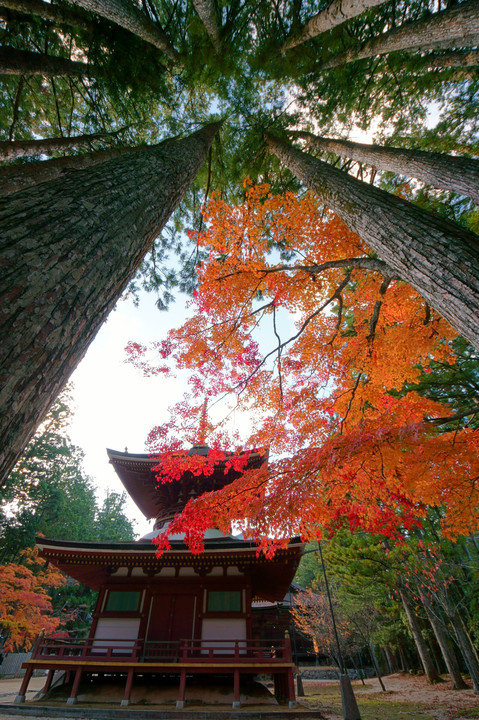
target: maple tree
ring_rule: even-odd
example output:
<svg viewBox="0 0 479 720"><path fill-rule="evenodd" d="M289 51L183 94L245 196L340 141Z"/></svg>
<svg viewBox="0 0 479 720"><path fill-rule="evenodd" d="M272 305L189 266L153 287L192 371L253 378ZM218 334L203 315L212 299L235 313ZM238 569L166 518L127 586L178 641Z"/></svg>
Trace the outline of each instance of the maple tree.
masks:
<svg viewBox="0 0 479 720"><path fill-rule="evenodd" d="M21 553L22 564L9 563L0 567L0 625L4 651L11 652L22 650L28 651L32 646L39 633L43 630L47 633L55 631L61 623L60 618L52 615L52 606L49 591L66 583L66 578L61 572L37 556L37 550L27 549Z"/></svg>
<svg viewBox="0 0 479 720"><path fill-rule="evenodd" d="M292 618L298 630L312 640L315 653L326 653L340 666L335 638L332 628L330 609L326 595L316 593L308 589L294 595L294 603L291 609ZM348 655L357 650L353 629L338 607L337 602L333 602L335 618L342 655Z"/></svg>
<svg viewBox="0 0 479 720"><path fill-rule="evenodd" d="M344 525L390 535L413 526L431 504L447 507L442 530L448 534L466 533L477 523L477 433L469 423L477 409L473 401L461 412L416 391L396 392L408 384L413 384L436 363L455 366L454 331L424 300L335 216L322 208L311 194L272 195L267 184L255 186L246 181L244 203L231 206L215 194L204 212L206 228L194 238L208 256L198 269L199 287L192 302L194 313L185 325L149 349L134 342L127 347L131 361L145 373L170 373L174 367L190 370L191 394L172 409L171 422L150 432L149 449L159 457L159 481L173 481L185 470L210 473L218 460L235 457L238 472L245 462L244 448L267 449L270 460L259 468L245 472L226 488L190 502L167 532L185 532L193 549L200 550L204 528L215 526L226 532L233 521L268 553L296 532L308 540ZM227 431L227 420L207 423L209 454L204 458L181 450L185 440L196 441L204 398L231 398L235 413L248 412L252 429L244 437ZM159 550L168 546L166 534L158 539ZM225 447L236 448L232 456L223 453Z"/></svg>

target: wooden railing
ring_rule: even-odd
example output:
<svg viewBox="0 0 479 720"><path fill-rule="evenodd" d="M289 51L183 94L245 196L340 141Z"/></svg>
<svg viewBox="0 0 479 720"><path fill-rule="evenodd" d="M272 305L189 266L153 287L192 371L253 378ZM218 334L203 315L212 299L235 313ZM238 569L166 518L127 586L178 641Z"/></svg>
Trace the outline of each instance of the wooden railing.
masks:
<svg viewBox="0 0 479 720"><path fill-rule="evenodd" d="M249 662L262 663L270 665L279 662L292 662L291 648L288 636L283 641L237 640L183 640L167 642L124 639L111 640L90 638L74 639L64 639L45 637L39 639L33 650L32 659L39 660L50 660L64 659L68 661L102 661L123 662L176 663L193 662L204 663L221 659L224 662L233 661L239 663Z"/></svg>
<svg viewBox="0 0 479 720"><path fill-rule="evenodd" d="M32 659L60 659L97 660L126 661L139 660L143 645L143 640L105 639L88 638L76 639L63 639L44 637L39 641L32 654Z"/></svg>
<svg viewBox="0 0 479 720"><path fill-rule="evenodd" d="M217 658L234 659L239 662L246 661L264 662L269 664L274 661L285 662L291 661L291 649L288 640L267 642L258 640L248 640L223 640L181 640L181 657L182 661L192 660L203 661Z"/></svg>

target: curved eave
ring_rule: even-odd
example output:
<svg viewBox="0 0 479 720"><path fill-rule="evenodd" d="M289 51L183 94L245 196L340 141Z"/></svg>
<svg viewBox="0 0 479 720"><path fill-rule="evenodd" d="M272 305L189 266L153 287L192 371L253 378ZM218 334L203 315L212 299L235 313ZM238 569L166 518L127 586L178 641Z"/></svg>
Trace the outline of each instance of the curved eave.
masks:
<svg viewBox="0 0 479 720"><path fill-rule="evenodd" d="M257 545L253 542L224 538L206 541L204 553L195 555L181 542L173 542L171 549L158 558L151 542L103 543L69 542L42 538L36 538L40 555L54 564L67 574L95 590L99 590L120 567L134 568L142 568L144 577L153 577L164 567L193 567L199 576L208 573L213 566L222 565L237 565L243 567L250 574L254 593L269 600L281 600L292 580L301 555L304 549L304 545L299 538L292 539L287 548L278 550L273 559L266 559L264 555L256 556ZM141 576L133 578L135 582L141 582Z"/></svg>
<svg viewBox="0 0 479 720"><path fill-rule="evenodd" d="M147 519L156 518L165 507L165 500L171 492L179 492L170 487L170 483L166 483L158 489L155 468L160 464L160 458L154 458L147 454L138 454L118 451L107 448L107 452L109 459L127 492L140 510ZM219 463L215 472L219 485L230 483L234 476L233 471L225 475L224 470L225 463ZM247 465L247 469L258 467L267 460L267 454L255 452L250 454ZM212 475L205 479L208 487L211 482Z"/></svg>

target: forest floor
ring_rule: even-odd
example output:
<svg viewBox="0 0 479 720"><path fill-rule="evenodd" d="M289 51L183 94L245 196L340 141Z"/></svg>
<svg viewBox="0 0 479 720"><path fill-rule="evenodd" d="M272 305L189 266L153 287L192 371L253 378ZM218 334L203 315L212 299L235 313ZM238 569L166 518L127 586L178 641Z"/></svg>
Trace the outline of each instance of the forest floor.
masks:
<svg viewBox="0 0 479 720"><path fill-rule="evenodd" d="M479 717L479 698L472 689L456 691L452 688L452 684L448 679L436 685L429 685L424 676L412 676L408 674L393 674L383 679L387 692L382 692L378 680L374 678L367 679L364 686L359 680L352 683L362 720L466 720ZM303 680L306 696L302 701L313 709L318 709L326 720L343 720L339 685L337 681L317 680Z"/></svg>

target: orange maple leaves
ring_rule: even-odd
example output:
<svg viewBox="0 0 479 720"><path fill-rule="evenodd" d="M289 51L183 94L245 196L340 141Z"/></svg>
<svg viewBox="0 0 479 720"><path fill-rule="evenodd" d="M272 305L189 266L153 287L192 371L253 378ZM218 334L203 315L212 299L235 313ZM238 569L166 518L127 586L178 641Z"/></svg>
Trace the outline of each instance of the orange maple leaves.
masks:
<svg viewBox="0 0 479 720"><path fill-rule="evenodd" d="M36 550L28 549L22 552L23 564L10 563L0 567L0 625L2 636L6 639L3 647L4 651L11 652L18 650L29 650L32 646L39 633L43 630L47 633L53 632L60 625L60 618L52 616L51 598L48 594L49 589L58 587L66 582L65 576L59 571L51 566L46 567L46 562L38 557Z"/></svg>
<svg viewBox="0 0 479 720"><path fill-rule="evenodd" d="M377 257L337 217L323 210L311 194L272 196L267 185L253 186L246 182L245 202L232 207L215 194L205 211L206 228L196 239L208 252L208 260L198 268L199 288L192 302L195 314L179 329L171 332L166 340L156 344L159 361L147 361L147 348L133 347L133 361L149 373L179 367L191 370L191 396L173 410L171 422L156 433L153 452L178 451L185 437L194 438L204 397L232 396L235 409L249 414L251 432L241 439L246 447L268 447L272 457L261 478L247 473L219 492L195 501L195 508L176 521L171 530L180 531L206 513L209 521L224 530L234 520L244 533L266 543L268 537L282 538L299 532L308 539L346 522L351 527L390 534L413 523L428 504L447 506L445 526L450 534L466 532L477 522L478 434L460 424L454 431L442 432L427 420L450 414L447 408L414 392L389 394L418 379L421 370L433 359L453 365L455 358L451 342L455 334L447 322L430 310L420 296ZM221 447L241 449L239 434L231 435L221 421L209 429L208 444L219 452Z"/></svg>

